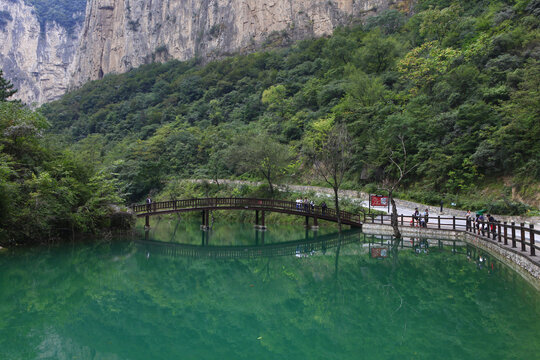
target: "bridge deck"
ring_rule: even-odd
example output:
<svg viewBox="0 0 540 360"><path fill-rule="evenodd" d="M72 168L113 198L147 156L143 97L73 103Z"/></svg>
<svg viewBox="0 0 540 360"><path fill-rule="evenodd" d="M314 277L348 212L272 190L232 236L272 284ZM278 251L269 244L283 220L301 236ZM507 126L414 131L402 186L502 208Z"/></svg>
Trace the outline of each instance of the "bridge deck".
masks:
<svg viewBox="0 0 540 360"><path fill-rule="evenodd" d="M155 202L151 204L133 205L132 209L136 214L137 217L141 217L173 213L183 212L213 210L257 210L283 213L314 218L328 221L337 222L337 213L335 209L330 208L326 208L316 205L312 207L290 201L267 199L245 198L203 198L197 199L174 200L161 202ZM363 214L355 214L344 211L340 211L340 217L343 224L359 227L362 225Z"/></svg>

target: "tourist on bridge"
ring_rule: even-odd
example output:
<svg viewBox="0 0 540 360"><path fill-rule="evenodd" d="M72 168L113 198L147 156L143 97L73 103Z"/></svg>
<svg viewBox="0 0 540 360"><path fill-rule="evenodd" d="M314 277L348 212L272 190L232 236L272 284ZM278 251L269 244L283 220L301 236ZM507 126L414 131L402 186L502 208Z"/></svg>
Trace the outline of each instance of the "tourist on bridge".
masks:
<svg viewBox="0 0 540 360"><path fill-rule="evenodd" d="M420 226L420 216L421 218L418 208L415 208L415 212L413 214L413 219L414 223L417 227Z"/></svg>
<svg viewBox="0 0 540 360"><path fill-rule="evenodd" d="M149 195L146 200L147 208L148 212L149 211L151 210L151 206L152 202L150 195Z"/></svg>
<svg viewBox="0 0 540 360"><path fill-rule="evenodd" d="M427 208L426 208L423 214L423 227L427 227L427 225L429 218L429 212Z"/></svg>
<svg viewBox="0 0 540 360"><path fill-rule="evenodd" d="M488 222L488 231L491 231L494 235L496 232L496 222L497 222L494 217L490 214L487 214Z"/></svg>
<svg viewBox="0 0 540 360"><path fill-rule="evenodd" d="M323 201L320 206L321 206L323 216L326 212L327 206L327 204Z"/></svg>
<svg viewBox="0 0 540 360"><path fill-rule="evenodd" d="M479 213L477 217L477 229L482 231L482 234L484 234L485 227L484 222L485 219L484 218L483 213Z"/></svg>
<svg viewBox="0 0 540 360"><path fill-rule="evenodd" d="M472 230L472 227L471 222L475 221L474 220L471 213L471 210L468 210L465 216L466 222L466 229L468 230Z"/></svg>

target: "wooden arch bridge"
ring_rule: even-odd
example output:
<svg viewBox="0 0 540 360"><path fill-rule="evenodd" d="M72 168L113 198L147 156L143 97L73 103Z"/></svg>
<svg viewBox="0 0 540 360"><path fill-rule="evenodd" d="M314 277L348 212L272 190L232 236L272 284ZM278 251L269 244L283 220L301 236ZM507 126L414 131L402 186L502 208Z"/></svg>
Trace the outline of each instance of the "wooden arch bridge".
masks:
<svg viewBox="0 0 540 360"><path fill-rule="evenodd" d="M175 200L160 202L156 202L149 204L136 204L131 207L136 216L146 218L146 227L150 226L150 216L176 213L201 211L202 221L201 229L206 230L210 228L209 215L210 211L223 210L250 210L255 211L255 226L261 229L266 229L265 218L265 212L275 212L301 216L305 216L306 227L309 227L309 218L313 219L313 223L312 228L318 228L318 220L324 220L333 222L337 222L338 218L336 210L331 208L323 207L317 205L311 206L290 201L269 199L247 198L202 198L198 199ZM340 211L340 219L342 224L357 228L362 228L362 223L363 215L350 213L345 211Z"/></svg>

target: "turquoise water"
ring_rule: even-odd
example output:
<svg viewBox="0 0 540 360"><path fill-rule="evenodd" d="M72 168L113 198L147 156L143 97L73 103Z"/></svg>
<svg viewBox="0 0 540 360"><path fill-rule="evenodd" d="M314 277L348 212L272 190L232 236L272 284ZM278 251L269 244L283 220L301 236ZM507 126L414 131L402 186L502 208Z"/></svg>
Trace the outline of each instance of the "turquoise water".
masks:
<svg viewBox="0 0 540 360"><path fill-rule="evenodd" d="M323 229L315 236L298 226L273 226L262 236L246 224L217 225L208 236L200 232L197 224L162 221L146 239L144 234L126 239L107 240L42 248L9 250L0 253L0 359L491 359L535 359L540 353L540 293L506 267L474 248L433 241L428 245L409 239L393 248L383 240L348 231L341 239ZM382 247L387 250L387 258L372 258ZM177 243L163 246L156 240Z"/></svg>

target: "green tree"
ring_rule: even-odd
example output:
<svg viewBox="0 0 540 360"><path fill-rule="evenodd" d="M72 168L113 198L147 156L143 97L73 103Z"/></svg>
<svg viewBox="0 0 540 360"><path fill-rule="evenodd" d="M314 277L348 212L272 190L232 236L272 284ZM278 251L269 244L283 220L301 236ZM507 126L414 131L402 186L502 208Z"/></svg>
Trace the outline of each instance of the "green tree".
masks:
<svg viewBox="0 0 540 360"><path fill-rule="evenodd" d="M378 28L371 31L363 40L363 44L364 46L358 49L357 54L361 68L368 73L381 73L392 67L392 66L400 51L400 45L397 40L391 37L386 37L382 35L380 29Z"/></svg>
<svg viewBox="0 0 540 360"><path fill-rule="evenodd" d="M290 163L292 157L288 146L279 142L267 134L262 134L248 140L240 149L241 162L241 166L244 170L253 172L261 176L267 181L271 195L274 195L274 186L277 181L285 175L287 167Z"/></svg>
<svg viewBox="0 0 540 360"><path fill-rule="evenodd" d="M432 85L441 74L445 74L449 69L455 60L461 55L461 51L450 48L442 48L435 42L427 42L412 50L401 59L398 63L398 70L404 79L408 80L415 86L410 90L415 94L421 88L428 87Z"/></svg>
<svg viewBox="0 0 540 360"><path fill-rule="evenodd" d="M352 162L352 140L345 124L339 123L335 123L332 117L327 119L323 119L315 123L304 145L304 152L317 175L325 181L334 190L334 201L337 217L338 227L340 234L342 229L339 199L339 192L345 176Z"/></svg>
<svg viewBox="0 0 540 360"><path fill-rule="evenodd" d="M18 91L15 89L13 89L14 85L8 80L3 77L3 72L0 68L0 102L3 101L8 101L7 99L16 93Z"/></svg>

